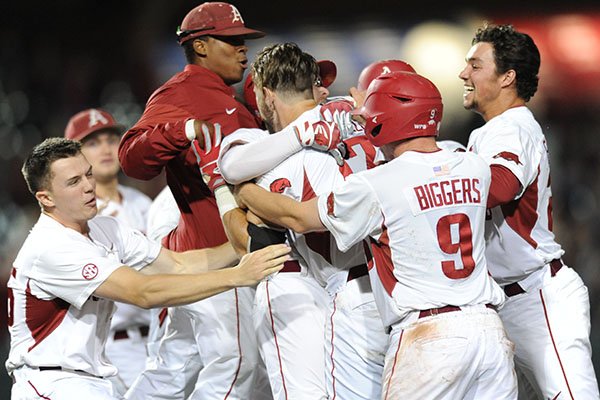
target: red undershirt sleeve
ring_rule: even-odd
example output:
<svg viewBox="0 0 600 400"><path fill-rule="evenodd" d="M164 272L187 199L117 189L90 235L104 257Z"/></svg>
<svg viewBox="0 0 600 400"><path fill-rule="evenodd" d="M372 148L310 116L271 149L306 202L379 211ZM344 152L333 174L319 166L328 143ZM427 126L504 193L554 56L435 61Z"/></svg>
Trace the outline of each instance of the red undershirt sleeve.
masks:
<svg viewBox="0 0 600 400"><path fill-rule="evenodd" d="M487 206L489 209L509 202L515 199L521 189L521 184L515 175L507 168L501 165L494 164L490 166L491 172L491 179L490 192L488 197Z"/></svg>

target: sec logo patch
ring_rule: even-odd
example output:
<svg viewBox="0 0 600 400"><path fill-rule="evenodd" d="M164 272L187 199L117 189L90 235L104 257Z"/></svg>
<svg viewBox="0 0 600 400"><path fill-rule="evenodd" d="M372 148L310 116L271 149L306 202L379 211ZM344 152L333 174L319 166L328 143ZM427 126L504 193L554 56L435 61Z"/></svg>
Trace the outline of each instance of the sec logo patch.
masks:
<svg viewBox="0 0 600 400"><path fill-rule="evenodd" d="M82 276L87 280L91 280L95 278L98 274L98 268L96 265L89 263L91 264L86 264L82 269Z"/></svg>

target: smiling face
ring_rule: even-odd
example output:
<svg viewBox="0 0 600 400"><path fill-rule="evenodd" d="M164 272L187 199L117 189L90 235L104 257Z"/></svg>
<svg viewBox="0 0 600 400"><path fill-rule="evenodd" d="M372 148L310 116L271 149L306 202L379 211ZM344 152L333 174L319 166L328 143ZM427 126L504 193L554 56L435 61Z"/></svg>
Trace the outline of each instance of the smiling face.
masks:
<svg viewBox="0 0 600 400"><path fill-rule="evenodd" d="M43 206L45 212L64 225L83 233L87 230L87 222L97 214L95 191L96 183L92 173L92 166L80 152L77 156L55 160L50 167L50 179L48 187L37 192L36 197Z"/></svg>
<svg viewBox="0 0 600 400"><path fill-rule="evenodd" d="M105 130L90 135L82 140L82 146L81 150L85 157L93 167L94 177L99 183L108 182L117 178L120 168L118 157L118 149L120 137L115 131Z"/></svg>
<svg viewBox="0 0 600 400"><path fill-rule="evenodd" d="M204 39L200 39L196 41L195 46L203 43L203 48L199 53L204 55L200 60L201 65L209 69L219 75L228 86L239 82L242 80L244 72L248 65L247 53L248 49L245 43L243 36L230 36L226 37L222 36L209 36Z"/></svg>
<svg viewBox="0 0 600 400"><path fill-rule="evenodd" d="M459 75L459 78L463 80L464 84L463 101L463 106L467 109L474 111L482 115L487 121L489 116L497 106L498 104L506 74L498 74L494 57L494 50L492 44L485 42L480 42L471 47L467 55L466 60L467 65Z"/></svg>

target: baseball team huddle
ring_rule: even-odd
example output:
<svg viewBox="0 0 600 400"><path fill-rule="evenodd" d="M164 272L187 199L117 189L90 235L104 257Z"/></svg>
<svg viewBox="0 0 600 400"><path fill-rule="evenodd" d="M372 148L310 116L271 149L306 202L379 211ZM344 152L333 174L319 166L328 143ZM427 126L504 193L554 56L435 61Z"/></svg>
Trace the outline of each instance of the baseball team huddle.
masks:
<svg viewBox="0 0 600 400"><path fill-rule="evenodd" d="M316 59L294 43L269 44L250 63L245 41L265 37L265 33L247 27L239 11L229 3L206 2L189 11L176 31L188 64L152 94L139 121L131 128L122 127L107 111L91 108L72 116L62 138L48 138L32 150L21 168L28 187L42 210L14 262L9 281L8 317L11 345L6 367L13 380L12 399L238 399L242 400L501 399L600 400L591 354L589 292L577 272L562 262L563 250L552 232L552 196L548 148L542 129L526 104L537 91L540 54L532 38L508 25L484 25L476 31L458 78L464 82L463 107L482 115L485 124L471 133L466 146L438 138L444 108L438 87L403 60L379 60L365 67L348 96L330 97L328 89L338 74L334 62ZM168 185L153 201L138 190L119 184L119 171L135 179L149 180L165 173ZM243 81L243 99L231 86Z"/></svg>

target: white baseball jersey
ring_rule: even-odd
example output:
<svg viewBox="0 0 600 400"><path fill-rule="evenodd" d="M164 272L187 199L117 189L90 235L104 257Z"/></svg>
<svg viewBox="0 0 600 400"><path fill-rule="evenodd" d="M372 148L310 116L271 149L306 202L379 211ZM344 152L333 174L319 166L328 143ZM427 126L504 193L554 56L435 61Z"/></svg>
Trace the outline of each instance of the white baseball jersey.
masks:
<svg viewBox="0 0 600 400"><path fill-rule="evenodd" d="M308 279L287 273L280 274L266 284L261 283L257 289L255 311L258 336L269 372L275 398L287 398L285 391L291 397L312 398L325 398L323 388L326 384L329 398L359 398L369 399L379 397L384 354L387 338L375 306L367 276L348 282L348 268L365 264L366 260L362 243L345 252L340 252L329 232L311 233L304 235L288 230L288 240L300 256L300 263L305 273L308 265ZM351 172L374 166L376 150L364 136L346 139L349 160L341 169L332 157L325 153L307 149L294 154L257 179L256 183L269 191L284 194L301 202L329 192ZM242 129L224 139L221 149L222 156L232 143L248 143L269 137L267 131ZM321 117L317 107L302 114L293 124L316 121ZM326 287L329 297L325 297L320 285ZM264 346L276 336L273 346ZM228 162L228 166L244 165L236 162ZM302 343L298 343L297 336L302 334ZM273 320L266 328L269 317ZM301 326L311 326L310 330Z"/></svg>
<svg viewBox="0 0 600 400"><path fill-rule="evenodd" d="M144 233L147 231L147 217L151 202L150 198L136 189L121 185L118 185L118 190L122 198L122 202L106 201L97 197L98 216L111 216L117 219L120 223ZM133 305L121 303L115 303L116 310L112 318L111 325L111 330L122 330L132 326L148 325L150 321L150 311L142 309Z"/></svg>
<svg viewBox="0 0 600 400"><path fill-rule="evenodd" d="M472 131L467 148L481 157L490 165L500 165L510 170L520 182L522 189L513 202L491 209L491 218L486 223L486 256L489 270L499 284L513 283L522 279L554 259L560 258L564 252L556 241L552 229L552 209L549 165L547 144L541 128L528 108L524 106L510 109L490 120L483 127Z"/></svg>
<svg viewBox="0 0 600 400"><path fill-rule="evenodd" d="M140 231L145 234L147 230L148 212L151 205L152 201L149 197L137 189L121 185L118 185L118 190L122 198L121 203L109 200L107 201L97 197L98 215L115 217L120 222Z"/></svg>
<svg viewBox="0 0 600 400"><path fill-rule="evenodd" d="M152 202L148 210L147 229L147 236L153 240L160 241L173 229L177 226L180 218L180 212L174 197L168 186L165 186Z"/></svg>
<svg viewBox="0 0 600 400"><path fill-rule="evenodd" d="M373 239L372 248L379 280L373 288L383 321L388 326L406 318L412 311L436 308L448 305L502 304L505 295L488 275L484 256L483 223L490 180L490 169L477 155L440 150L434 153L408 152L382 166L350 176L329 195L319 197L318 207L321 220L334 236L340 249L344 251L369 236Z"/></svg>
<svg viewBox="0 0 600 400"><path fill-rule="evenodd" d="M508 334L515 346L515 363L521 374L519 381L519 398L582 399L600 399L598 386L591 359L590 328L590 308L588 291L578 273L565 265L558 272L551 270L549 263L561 257L564 252L556 241L552 232L552 209L548 153L545 139L541 129L528 107L511 108L488 121L484 126L472 132L467 149L480 155L488 164L499 165L509 169L521 183L522 190L512 202L491 209L491 220L486 221L487 259L490 272L500 284L511 284L518 281L519 292L512 293L499 313Z"/></svg>
<svg viewBox="0 0 600 400"><path fill-rule="evenodd" d="M96 217L88 223L90 229L88 237L64 226L43 213L30 233L17 256L8 284L9 292L9 329L11 336L11 349L6 365L9 373L23 365L32 367L45 366L60 366L67 369L80 370L98 376L111 376L116 374L116 368L110 364L104 355L104 347L109 331L109 322L115 306L112 301L92 296L93 292L120 266L127 265L138 270L155 260L160 251L160 245L149 240L141 233L119 224L114 218Z"/></svg>
<svg viewBox="0 0 600 400"><path fill-rule="evenodd" d="M293 155L277 166L256 180L256 184L272 192L284 194L298 201L305 201L320 195L329 193L334 186L344 180L344 176L334 159L326 153L307 148ZM341 270L365 263L364 251L361 243L342 253L337 249L334 238L327 232L321 232L301 234L288 230L288 235L293 246L309 267L310 272L321 285L325 287L330 277ZM245 143L259 140L269 135L267 131L256 129L249 129L243 128L224 138L221 149L221 154L225 153L232 142ZM306 121L316 121L320 120L319 106L302 114L293 124L300 124Z"/></svg>

